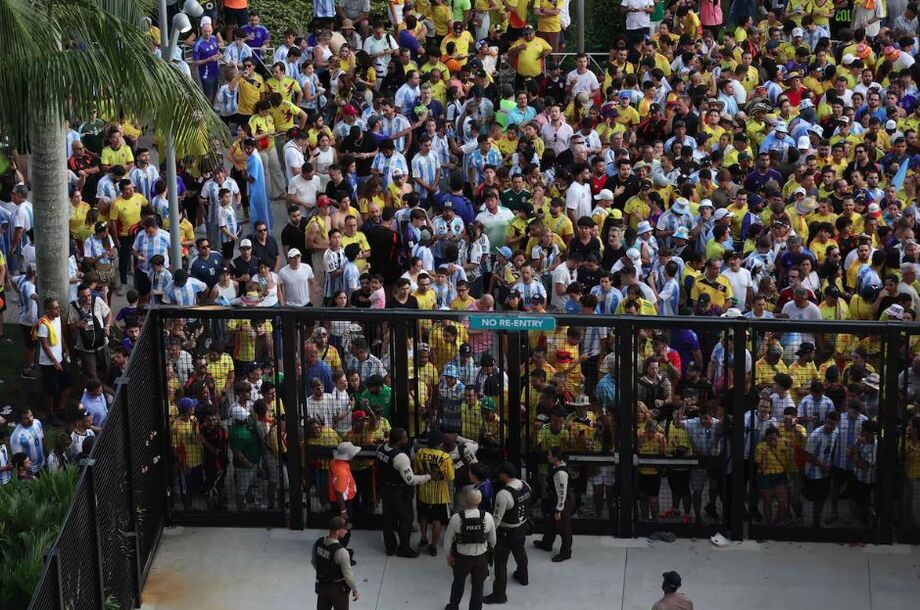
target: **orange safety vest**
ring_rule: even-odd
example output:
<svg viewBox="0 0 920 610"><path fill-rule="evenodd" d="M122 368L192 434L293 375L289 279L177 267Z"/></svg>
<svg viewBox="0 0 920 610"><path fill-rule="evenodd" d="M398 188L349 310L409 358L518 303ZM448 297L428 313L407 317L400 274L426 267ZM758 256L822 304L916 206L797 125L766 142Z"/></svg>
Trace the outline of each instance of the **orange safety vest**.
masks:
<svg viewBox="0 0 920 610"><path fill-rule="evenodd" d="M337 499L337 493L341 493L346 501L354 498L356 494L356 484L348 461L334 459L330 462L329 475L329 500L334 503Z"/></svg>

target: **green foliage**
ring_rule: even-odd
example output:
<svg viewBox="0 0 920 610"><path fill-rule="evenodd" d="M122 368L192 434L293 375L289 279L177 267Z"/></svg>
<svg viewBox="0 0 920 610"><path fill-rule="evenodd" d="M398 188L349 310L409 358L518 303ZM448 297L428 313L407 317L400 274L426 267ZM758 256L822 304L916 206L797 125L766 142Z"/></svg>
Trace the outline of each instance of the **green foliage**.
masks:
<svg viewBox="0 0 920 610"><path fill-rule="evenodd" d="M313 4L311 0L251 0L249 4L251 8L259 10L262 24L268 29L272 36L272 47L280 41L284 31L289 28L301 35L307 35L312 17ZM371 0L371 18L387 16L387 5L385 0Z"/></svg>
<svg viewBox="0 0 920 610"><path fill-rule="evenodd" d="M625 31L625 16L618 11L619 1L609 0L585 0L585 10L586 14L585 27L585 52L606 52L610 50L616 37ZM569 32L569 37L572 43L575 41L576 16L573 11L573 24ZM574 43L569 47L574 50ZM570 8L574 5L570 2Z"/></svg>
<svg viewBox="0 0 920 610"><path fill-rule="evenodd" d="M14 610L26 608L43 569L45 551L52 545L58 534L75 488L78 472L75 467L53 473L44 473L40 479L23 482L13 480L10 484L0 487L0 608Z"/></svg>

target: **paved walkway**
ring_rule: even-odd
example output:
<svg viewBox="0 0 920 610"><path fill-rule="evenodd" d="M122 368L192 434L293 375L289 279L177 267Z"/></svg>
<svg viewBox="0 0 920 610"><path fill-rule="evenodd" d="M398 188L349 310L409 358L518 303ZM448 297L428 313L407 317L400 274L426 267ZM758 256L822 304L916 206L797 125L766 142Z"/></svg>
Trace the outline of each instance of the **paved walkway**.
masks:
<svg viewBox="0 0 920 610"><path fill-rule="evenodd" d="M862 610L916 607L920 594L920 547L861 547L844 545L746 542L718 550L706 540L649 543L645 539L621 540L605 537L576 537L572 561L552 565L549 554L530 547L530 587L509 583L509 609L594 609L648 610L659 597L662 571L677 570L685 582L684 591L694 600L696 609L715 610ZM166 531L143 595L143 610L218 610L239 609L302 610L315 607L314 573L309 563L309 548L321 532L255 529L173 528ZM351 545L356 551L361 600L351 608L370 610L441 610L448 600L450 573L442 553L436 558L425 556L413 560L385 557L379 532L355 532Z"/></svg>

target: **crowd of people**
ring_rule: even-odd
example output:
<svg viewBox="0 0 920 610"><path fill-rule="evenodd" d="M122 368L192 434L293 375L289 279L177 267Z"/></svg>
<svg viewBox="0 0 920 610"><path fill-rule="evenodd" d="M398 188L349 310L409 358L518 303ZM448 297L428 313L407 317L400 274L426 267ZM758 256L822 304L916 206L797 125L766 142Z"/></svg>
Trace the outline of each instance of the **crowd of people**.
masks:
<svg viewBox="0 0 920 610"><path fill-rule="evenodd" d="M791 0L787 3L732 2L727 23L718 2L622 0L625 27L604 58L558 54L573 47L566 0L390 2L387 20L372 20L367 1L315 2L309 27L270 33L243 0L200 19L176 62L196 80L234 136L223 156L188 157L179 164L181 262L171 260L166 171L152 163L143 128L129 116L74 117L67 132L71 220L71 291L67 303L38 303L27 166L16 154L2 157L3 285L20 307L24 378L41 377L51 423L92 431L88 410L68 415L72 369L102 396L114 391L147 306L326 307L329 322L316 326L302 350L306 445L376 447L391 438L396 341L387 325L336 322L337 308L394 309L776 319L772 332L749 337L745 380L734 379L732 336L703 330L641 331L635 339L637 452L698 460L698 467L639 466L640 519L719 520L724 496L730 388L743 382L753 404L744 421L752 519L824 525L838 519L838 498L850 498L853 518L871 524L878 443L879 388L884 371L878 334L782 332L782 320L914 321L920 309L917 242L920 109L916 3L857 1L851 22L831 36L832 0ZM410 338L410 437L446 439L442 451L475 446L484 464L499 465L511 406L521 404L529 451L612 452L617 442L618 361L610 328L569 326L524 336L524 394L510 398L501 341L456 319L420 323ZM167 379L180 497L191 506L272 508L285 478L276 331L268 320L166 325ZM920 497L919 344L911 339L901 380L905 518L916 519ZM614 510L617 483L612 466L585 466L572 470L572 512L597 515ZM353 463L358 513L376 507L372 459L359 456ZM10 441L38 467L41 424L24 414ZM328 458L308 458L317 502L327 506ZM113 299L126 294L129 304L115 316ZM554 482L543 481L537 495L551 498ZM671 506L659 500L666 479Z"/></svg>

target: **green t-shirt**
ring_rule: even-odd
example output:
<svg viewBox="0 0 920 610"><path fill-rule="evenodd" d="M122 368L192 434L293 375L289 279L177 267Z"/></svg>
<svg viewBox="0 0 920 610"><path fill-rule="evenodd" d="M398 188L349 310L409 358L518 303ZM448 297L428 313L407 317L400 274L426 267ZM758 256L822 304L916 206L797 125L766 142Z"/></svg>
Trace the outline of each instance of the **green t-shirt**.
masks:
<svg viewBox="0 0 920 610"><path fill-rule="evenodd" d="M248 422L243 424L238 424L234 423L229 434L229 447L234 454L238 449L252 464L259 465L262 455L262 444L256 432L252 428ZM234 458L234 465L239 468L240 466Z"/></svg>
<svg viewBox="0 0 920 610"><path fill-rule="evenodd" d="M452 0L451 4L453 15L453 20L465 23L464 13L472 8L471 0Z"/></svg>
<svg viewBox="0 0 920 610"><path fill-rule="evenodd" d="M500 200L502 205L512 211L516 212L524 207L525 204L529 202L532 196L530 192L526 189L522 189L519 193L516 193L510 188L502 192Z"/></svg>
<svg viewBox="0 0 920 610"><path fill-rule="evenodd" d="M380 411L383 417L390 420L391 398L391 388L384 384L381 391L375 394L367 390L360 394L357 401L358 408L365 409L371 408L376 412Z"/></svg>

